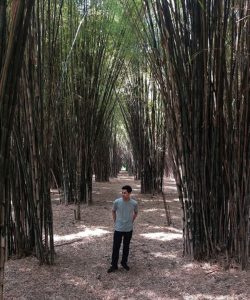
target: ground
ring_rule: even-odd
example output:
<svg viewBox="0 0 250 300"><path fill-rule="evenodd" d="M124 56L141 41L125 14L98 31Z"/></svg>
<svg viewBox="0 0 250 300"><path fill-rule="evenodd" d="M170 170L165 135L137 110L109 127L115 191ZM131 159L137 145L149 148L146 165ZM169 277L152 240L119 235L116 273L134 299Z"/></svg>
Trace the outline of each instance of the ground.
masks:
<svg viewBox="0 0 250 300"><path fill-rule="evenodd" d="M5 299L47 299L68 300L78 299L95 300L108 299L112 300L127 299L149 300L166 299L228 299L250 299L250 271L241 271L236 265L225 272L222 264L192 261L182 255L182 240L181 209L177 197L174 181L169 178L165 180L166 199L170 208L173 225L168 228L163 202L161 196L141 195L139 182L123 173L117 179L113 179L108 183L94 183L93 195L94 203L91 207L82 206L82 220L78 222L74 221L74 205L65 206L53 200L54 227L56 256L55 266L39 266L35 257L29 257L18 260L11 260L7 262L5 276ZM124 184L130 184L133 188L133 194L139 205L139 214L135 224L128 264L131 268L129 272L119 267L119 271L107 275L107 270L110 265L112 244L113 226L111 210L113 200L118 197Z"/></svg>

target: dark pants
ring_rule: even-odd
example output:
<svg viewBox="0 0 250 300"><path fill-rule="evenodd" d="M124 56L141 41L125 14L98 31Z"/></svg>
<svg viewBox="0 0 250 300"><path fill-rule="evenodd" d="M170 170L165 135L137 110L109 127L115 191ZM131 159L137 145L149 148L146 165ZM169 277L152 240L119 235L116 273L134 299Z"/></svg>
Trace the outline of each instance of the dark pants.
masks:
<svg viewBox="0 0 250 300"><path fill-rule="evenodd" d="M121 246L122 239L123 237L123 248L122 259L121 263L127 263L129 252L129 247L132 236L132 232L134 231L126 232L115 231L114 233L113 244L112 261L112 265L113 267L117 267L118 263L120 246Z"/></svg>

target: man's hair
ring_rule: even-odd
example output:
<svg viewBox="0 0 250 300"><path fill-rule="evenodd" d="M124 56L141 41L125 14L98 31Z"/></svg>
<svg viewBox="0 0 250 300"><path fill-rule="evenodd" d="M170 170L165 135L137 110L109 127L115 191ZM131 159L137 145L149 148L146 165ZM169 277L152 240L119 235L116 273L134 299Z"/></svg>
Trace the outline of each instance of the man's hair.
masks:
<svg viewBox="0 0 250 300"><path fill-rule="evenodd" d="M122 187L122 190L127 190L128 193L131 193L132 191L132 190L131 186L127 185L126 185Z"/></svg>

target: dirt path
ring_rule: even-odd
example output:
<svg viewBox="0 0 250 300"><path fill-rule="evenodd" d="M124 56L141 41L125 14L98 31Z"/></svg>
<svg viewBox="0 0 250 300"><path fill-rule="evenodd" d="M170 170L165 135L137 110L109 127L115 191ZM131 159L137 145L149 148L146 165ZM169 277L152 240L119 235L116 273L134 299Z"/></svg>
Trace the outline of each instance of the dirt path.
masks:
<svg viewBox="0 0 250 300"><path fill-rule="evenodd" d="M54 266L39 266L36 259L30 257L19 260L9 261L6 266L5 283L5 299L51 299L63 300L84 299L88 300L101 299L138 299L142 300L150 299L154 300L159 299L250 299L250 272L243 272L235 268L225 272L219 265L206 263L192 262L182 256L181 210L176 195L175 185L173 181L167 179L167 197L171 210L171 215L174 223L173 227L166 227L166 221L163 203L161 198L139 194L140 184L124 174L117 179L113 179L110 183L94 183L94 206L82 208L82 222L75 222L73 215L74 206L53 205L54 217L54 227L56 250L56 262ZM113 228L111 213L112 201L120 195L121 186L128 183L132 185L135 197L139 205L139 214L136 221L129 259L130 271L128 272L120 268L116 273L107 274L107 270L110 264Z"/></svg>

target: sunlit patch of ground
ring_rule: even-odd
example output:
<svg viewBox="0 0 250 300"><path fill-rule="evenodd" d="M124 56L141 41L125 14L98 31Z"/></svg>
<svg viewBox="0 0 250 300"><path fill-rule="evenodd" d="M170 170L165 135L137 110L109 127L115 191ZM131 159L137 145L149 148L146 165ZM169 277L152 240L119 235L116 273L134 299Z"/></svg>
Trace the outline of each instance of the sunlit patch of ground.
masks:
<svg viewBox="0 0 250 300"><path fill-rule="evenodd" d="M159 232L153 232L155 233L151 233L141 234L141 236L147 239L151 239L161 241L168 241L176 239L182 239L182 235L180 234L175 233Z"/></svg>
<svg viewBox="0 0 250 300"><path fill-rule="evenodd" d="M110 231L105 230L98 228L92 229L88 229L88 228L83 231L77 233L65 235L60 236L60 235L55 234L54 236L54 240L55 242L62 241L70 241L81 238L96 237L102 236L108 233L110 233Z"/></svg>

